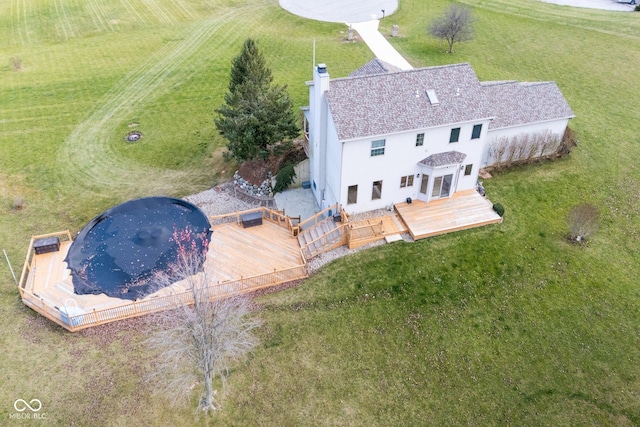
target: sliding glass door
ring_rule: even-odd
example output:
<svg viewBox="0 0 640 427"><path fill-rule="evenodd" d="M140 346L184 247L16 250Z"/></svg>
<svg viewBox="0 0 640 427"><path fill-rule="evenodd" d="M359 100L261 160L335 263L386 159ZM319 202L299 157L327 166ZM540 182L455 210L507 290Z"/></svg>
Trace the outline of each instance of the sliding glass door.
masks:
<svg viewBox="0 0 640 427"><path fill-rule="evenodd" d="M434 199L439 198L447 197L450 195L452 180L453 182L453 174L443 176L435 177L433 182L432 193L431 197Z"/></svg>

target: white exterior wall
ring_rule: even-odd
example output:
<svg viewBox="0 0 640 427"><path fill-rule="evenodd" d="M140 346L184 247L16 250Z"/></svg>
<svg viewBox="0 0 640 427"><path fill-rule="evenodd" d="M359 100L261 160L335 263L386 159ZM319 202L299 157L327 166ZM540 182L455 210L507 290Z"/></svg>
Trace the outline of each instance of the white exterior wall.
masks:
<svg viewBox="0 0 640 427"><path fill-rule="evenodd" d="M436 169L436 176L459 172L459 181L455 177L452 192L474 188L482 156L489 120L482 122L483 126L480 139L471 140L473 125L479 122L407 132L401 134L391 135L348 141L343 144L342 169L339 201L348 213L356 213L388 207L392 204L405 201L409 197L417 200L420 187L420 178L416 175L424 173L425 167L418 165L418 162L433 154L451 151L458 151L468 155L462 165L473 164L472 174L464 178L464 170L456 166ZM371 157L371 141L385 139L385 154ZM358 185L358 196L356 204L347 204L348 186ZM372 200L373 181L383 180L381 199ZM415 175L413 186L400 188L401 176ZM451 128L461 127L459 142L449 143ZM425 133L424 146L415 146L417 133Z"/></svg>
<svg viewBox="0 0 640 427"><path fill-rule="evenodd" d="M308 112L305 112L309 126L310 170L310 179L314 196L319 206L322 206L322 191L325 187L326 169L327 121L328 109L325 92L329 90L330 78L328 72L318 73L318 67L315 67L313 73L314 80L306 83L309 85L309 97L310 103Z"/></svg>
<svg viewBox="0 0 640 427"><path fill-rule="evenodd" d="M323 196L327 206L340 201L341 175L341 170L343 166L343 145L338 139L337 132L333 121L331 117L331 111L328 111L327 132L326 171L326 183Z"/></svg>
<svg viewBox="0 0 640 427"><path fill-rule="evenodd" d="M543 134L549 131L559 139L557 140L561 140L563 136L569 121L569 118L540 123L529 124L521 126L511 127L492 130L488 132L486 145L482 160L482 166L490 166L495 163L496 160L491 152L491 148L494 143L502 138L509 138L527 134L531 135L538 134Z"/></svg>

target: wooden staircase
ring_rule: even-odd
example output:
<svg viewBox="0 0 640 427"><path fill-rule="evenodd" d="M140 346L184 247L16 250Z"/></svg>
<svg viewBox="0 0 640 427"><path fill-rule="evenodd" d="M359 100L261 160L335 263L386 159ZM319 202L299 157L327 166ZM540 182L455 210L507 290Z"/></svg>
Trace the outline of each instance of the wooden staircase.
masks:
<svg viewBox="0 0 640 427"><path fill-rule="evenodd" d="M342 223L336 223L332 216L312 226L307 228L300 232L297 236L304 257L308 260L322 253L345 244L345 236Z"/></svg>

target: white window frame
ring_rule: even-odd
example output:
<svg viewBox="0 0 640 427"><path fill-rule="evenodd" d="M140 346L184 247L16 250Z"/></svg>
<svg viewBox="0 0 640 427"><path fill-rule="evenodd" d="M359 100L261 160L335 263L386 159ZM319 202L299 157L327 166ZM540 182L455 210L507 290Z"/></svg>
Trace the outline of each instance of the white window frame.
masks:
<svg viewBox="0 0 640 427"><path fill-rule="evenodd" d="M370 153L371 157L383 155L385 154L385 149L386 141L387 140L384 139L380 140L376 140L371 142L371 148Z"/></svg>

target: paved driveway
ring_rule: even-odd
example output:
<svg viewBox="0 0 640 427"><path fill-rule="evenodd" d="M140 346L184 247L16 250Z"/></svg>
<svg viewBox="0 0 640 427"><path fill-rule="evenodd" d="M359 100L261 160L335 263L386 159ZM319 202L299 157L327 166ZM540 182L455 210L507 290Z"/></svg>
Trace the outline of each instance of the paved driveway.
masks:
<svg viewBox="0 0 640 427"><path fill-rule="evenodd" d="M388 16L397 10L398 4L398 0L279 0L280 6L291 13L305 18L327 22L356 23L370 21L374 19L379 19L383 17L382 9L385 11L383 15Z"/></svg>

